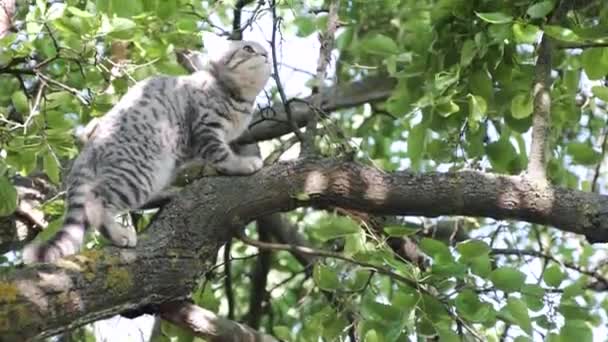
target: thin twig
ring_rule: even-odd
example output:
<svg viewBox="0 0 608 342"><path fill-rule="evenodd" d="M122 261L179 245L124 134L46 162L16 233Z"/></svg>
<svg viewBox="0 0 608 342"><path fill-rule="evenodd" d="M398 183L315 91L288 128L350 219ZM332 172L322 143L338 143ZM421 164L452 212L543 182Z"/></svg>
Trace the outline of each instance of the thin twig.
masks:
<svg viewBox="0 0 608 342"><path fill-rule="evenodd" d="M548 261L552 261L565 267L576 271L582 274L587 275L594 278L599 282L606 284L608 287L608 279L603 276L598 272L584 269L580 266L570 262L564 261L559 260L553 256L539 251L531 250L505 249L495 248L490 252L494 255L505 255L526 256L530 256L544 259Z"/></svg>
<svg viewBox="0 0 608 342"><path fill-rule="evenodd" d="M582 49L595 48L599 48L608 47L608 42L593 42L591 43L560 43L555 47L558 49Z"/></svg>
<svg viewBox="0 0 608 342"><path fill-rule="evenodd" d="M27 135L27 130L30 124L34 117L36 117L39 113L39 108L43 93L44 93L44 89L46 88L46 84L43 80L39 85L38 89L34 102L30 110L30 112L23 125L24 136L25 135Z"/></svg>
<svg viewBox="0 0 608 342"><path fill-rule="evenodd" d="M287 98L280 79L278 68L278 63L276 49L276 34L278 30L281 23L281 18L277 17L276 8L276 0L271 0L270 5L272 14L273 28L271 38L271 49L273 64L273 76L282 103L283 103L288 122L292 130L301 142L305 140L297 125L294 121L290 105L287 102Z"/></svg>
<svg viewBox="0 0 608 342"><path fill-rule="evenodd" d="M224 285L228 307L228 319L234 320L234 297L232 285L231 250L232 242L228 241L224 247L224 272L225 276L224 281Z"/></svg>

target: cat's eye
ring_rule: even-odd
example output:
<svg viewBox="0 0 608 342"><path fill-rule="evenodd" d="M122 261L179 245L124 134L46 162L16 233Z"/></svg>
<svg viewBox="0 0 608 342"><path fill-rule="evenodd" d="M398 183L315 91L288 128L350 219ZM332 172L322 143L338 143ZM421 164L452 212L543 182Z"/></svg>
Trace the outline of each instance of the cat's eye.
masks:
<svg viewBox="0 0 608 342"><path fill-rule="evenodd" d="M254 49L249 45L245 45L243 48L243 50L244 50L249 53L255 53Z"/></svg>

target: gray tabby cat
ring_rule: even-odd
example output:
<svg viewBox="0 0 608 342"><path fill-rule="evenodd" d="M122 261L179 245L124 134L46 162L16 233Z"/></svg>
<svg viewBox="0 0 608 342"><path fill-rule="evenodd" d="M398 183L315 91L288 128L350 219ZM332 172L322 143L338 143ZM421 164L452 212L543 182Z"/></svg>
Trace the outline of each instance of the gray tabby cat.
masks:
<svg viewBox="0 0 608 342"><path fill-rule="evenodd" d="M130 89L112 109L100 119L81 153L74 162L67 179L67 211L62 229L44 245L32 242L23 252L25 263L52 261L79 251L83 243L87 226L98 230L116 246L131 247L136 246L136 233L133 228L120 226L115 220L116 215L141 206L170 185L179 168L187 163L204 162L210 163L221 173L232 175L248 175L262 168L262 160L256 156L239 156L231 150L229 143L240 136L249 124L256 96L263 90L271 71L267 51L258 43L246 41L232 41L224 55L209 62L205 69L187 76L172 77L162 76L144 80Z"/></svg>

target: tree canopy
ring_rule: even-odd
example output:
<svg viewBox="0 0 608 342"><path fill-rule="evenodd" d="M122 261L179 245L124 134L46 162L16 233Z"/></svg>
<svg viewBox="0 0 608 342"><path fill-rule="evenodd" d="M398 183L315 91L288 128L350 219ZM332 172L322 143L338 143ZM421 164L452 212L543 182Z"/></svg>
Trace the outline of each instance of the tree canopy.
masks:
<svg viewBox="0 0 608 342"><path fill-rule="evenodd" d="M605 156L608 145L608 2L601 0L228 0L224 1L162 0L0 0L0 342L45 339L58 334L66 341L96 341L90 324L117 315L134 318L147 314L157 317L149 339L153 341L510 341L591 341L606 335L608 275L608 205ZM21 249L29 241L49 239L61 226L64 212L64 177L88 136L95 134L95 124L135 82L160 74L183 75L198 70L215 38L260 40L272 53L274 75L258 102L250 129L233 144L238 153L262 153L266 167L250 177L226 177L207 169L190 169L175 182L182 190L118 219L124 224L134 224L140 236L137 248L119 249L92 233L83 252L51 264L21 265Z"/></svg>

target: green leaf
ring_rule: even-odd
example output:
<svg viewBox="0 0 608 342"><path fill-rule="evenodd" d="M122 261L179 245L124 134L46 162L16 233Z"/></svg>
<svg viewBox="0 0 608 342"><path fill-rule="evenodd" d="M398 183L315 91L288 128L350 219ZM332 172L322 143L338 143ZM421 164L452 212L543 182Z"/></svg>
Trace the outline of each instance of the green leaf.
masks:
<svg viewBox="0 0 608 342"><path fill-rule="evenodd" d="M511 104L511 115L516 119L522 119L527 117L531 115L533 111L533 100L530 94L518 94L512 99Z"/></svg>
<svg viewBox="0 0 608 342"><path fill-rule="evenodd" d="M60 178L59 180L60 170L57 161L53 155L49 152L44 155L43 160L43 164L44 170L47 175L52 182L56 184L59 184Z"/></svg>
<svg viewBox="0 0 608 342"><path fill-rule="evenodd" d="M46 18L49 22L50 21L57 19L63 16L66 8L66 4L54 2L49 8L46 14Z"/></svg>
<svg viewBox="0 0 608 342"><path fill-rule="evenodd" d="M581 42L581 38L573 31L567 28L562 27L553 25L543 25L543 31L548 35L553 38L555 38L567 42Z"/></svg>
<svg viewBox="0 0 608 342"><path fill-rule="evenodd" d="M491 273L489 278L497 288L505 292L515 292L520 290L524 284L526 277L524 273L515 268L509 267L501 267L496 269Z"/></svg>
<svg viewBox="0 0 608 342"><path fill-rule="evenodd" d="M481 302L477 294L473 291L469 289L465 289L458 294L455 300L455 305L458 311L463 315L469 320L475 322L484 322L488 316L488 313L492 310L491 306L487 303Z"/></svg>
<svg viewBox="0 0 608 342"><path fill-rule="evenodd" d="M486 152L493 168L500 172L508 172L511 162L517 157L517 153L514 147L509 139L501 139L486 146Z"/></svg>
<svg viewBox="0 0 608 342"><path fill-rule="evenodd" d="M560 330L560 337L561 341L566 341L589 342L593 342L593 333L589 324L583 321L573 320L566 320L564 326Z"/></svg>
<svg viewBox="0 0 608 342"><path fill-rule="evenodd" d="M545 306L544 302L544 298L545 290L538 285L534 284L526 284L522 287L521 291L523 298L526 302L528 308L534 311L538 311L542 310Z"/></svg>
<svg viewBox="0 0 608 342"><path fill-rule="evenodd" d="M399 48L393 39L387 36L380 34L376 34L372 36L364 38L360 43L360 47L366 52L370 54L383 55L387 55L396 54L399 52Z"/></svg>
<svg viewBox="0 0 608 342"><path fill-rule="evenodd" d="M306 37L310 35L315 32L316 28L314 18L306 16L299 16L294 19L294 23L297 27L297 36L302 37Z"/></svg>
<svg viewBox="0 0 608 342"><path fill-rule="evenodd" d="M272 327L274 335L278 338L284 341L290 341L291 339L291 333L290 329L286 326L276 326Z"/></svg>
<svg viewBox="0 0 608 342"><path fill-rule="evenodd" d="M469 260L468 263L470 264L471 270L473 273L481 277L486 278L492 271L491 266L492 268L490 257L486 255Z"/></svg>
<svg viewBox="0 0 608 342"><path fill-rule="evenodd" d="M477 48L474 41L470 39L466 41L465 41L461 49L461 55L460 62L461 66L466 66L470 64L475 56Z"/></svg>
<svg viewBox="0 0 608 342"><path fill-rule="evenodd" d="M511 22L513 19L513 17L504 13L500 12L487 12L485 13L475 12L476 15L483 20L489 23L496 24L502 24Z"/></svg>
<svg viewBox="0 0 608 342"><path fill-rule="evenodd" d="M543 277L544 282L549 286L554 287L559 287L559 286L566 277L566 276L558 265L552 264L554 265L549 266L545 271Z"/></svg>
<svg viewBox="0 0 608 342"><path fill-rule="evenodd" d="M593 149L591 146L586 143L572 142L567 145L566 149L568 154L571 155L575 163L583 165L593 165L600 161L601 157L601 154Z"/></svg>
<svg viewBox="0 0 608 342"><path fill-rule="evenodd" d="M450 100L450 101L439 104L435 106L435 110L443 117L447 117L454 113L458 112L461 108L452 100Z"/></svg>
<svg viewBox="0 0 608 342"><path fill-rule="evenodd" d="M345 216L328 216L313 230L313 234L318 238L323 241L331 240L336 238L359 233L361 230L358 223L354 221L350 218Z"/></svg>
<svg viewBox="0 0 608 342"><path fill-rule="evenodd" d="M485 68L480 68L474 72L469 79L469 85L470 91L473 95L477 95L484 99L490 100L493 98L494 90L491 77Z"/></svg>
<svg viewBox="0 0 608 342"><path fill-rule="evenodd" d="M531 17L532 19L543 18L552 11L552 10L554 6L553 1L551 1L545 0L547 1L542 1L535 4L529 7L527 11L527 15Z"/></svg>
<svg viewBox="0 0 608 342"><path fill-rule="evenodd" d="M113 13L111 14L115 14L119 17L128 18L140 14L143 10L144 6L141 0L131 0L127 1L123 0L110 0L112 8L111 9Z"/></svg>
<svg viewBox="0 0 608 342"><path fill-rule="evenodd" d="M469 94L467 95L469 107L469 126L474 132L479 128L479 124L485 117L487 110L487 104L484 98L476 95Z"/></svg>
<svg viewBox="0 0 608 342"><path fill-rule="evenodd" d="M420 247L423 252L428 255L434 259L448 260L452 260L452 255L447 245L440 241L428 238L423 238L420 243Z"/></svg>
<svg viewBox="0 0 608 342"><path fill-rule="evenodd" d="M14 186L6 176L0 176L0 217L9 215L13 213L17 207L17 192Z"/></svg>
<svg viewBox="0 0 608 342"><path fill-rule="evenodd" d="M592 92L596 97L605 102L608 102L608 87L602 86L593 86L591 90L592 90Z"/></svg>
<svg viewBox="0 0 608 342"><path fill-rule="evenodd" d="M507 301L507 305L501 310L506 317L511 321L517 325L525 332L529 335L533 334L532 333L532 326L528 312L528 309L525 303L519 299L511 297L509 297Z"/></svg>
<svg viewBox="0 0 608 342"><path fill-rule="evenodd" d="M16 111L21 114L25 114L29 113L29 106L27 97L23 91L17 91L12 94L11 99Z"/></svg>
<svg viewBox="0 0 608 342"><path fill-rule="evenodd" d="M316 263L313 270L313 277L318 287L324 290L334 290L338 289L341 285L337 275L335 271L327 266L320 263Z"/></svg>
<svg viewBox="0 0 608 342"><path fill-rule="evenodd" d="M479 257L488 255L491 249L487 243L481 240L471 240L464 242L457 245L457 249L464 259L471 259Z"/></svg>
<svg viewBox="0 0 608 342"><path fill-rule="evenodd" d="M537 41L540 30L537 26L529 24L521 23L514 23L512 27L512 31L514 36L517 43L531 44Z"/></svg>
<svg viewBox="0 0 608 342"><path fill-rule="evenodd" d="M421 160L425 145L426 129L426 125L423 125L423 123L419 123L419 124L411 128L407 140L407 152L410 159L411 159L413 168L417 169L419 164Z"/></svg>
<svg viewBox="0 0 608 342"><path fill-rule="evenodd" d="M603 78L604 76L608 74L608 48L592 48L584 50L581 56L582 65L587 76L592 80Z"/></svg>
<svg viewBox="0 0 608 342"><path fill-rule="evenodd" d="M376 330L372 329L373 330L368 330L365 335L363 341L368 342L379 342L384 341L383 338L379 337L379 335Z"/></svg>
<svg viewBox="0 0 608 342"><path fill-rule="evenodd" d="M83 18L93 18L94 16L94 15L90 13L79 9L79 8L71 6L68 6L66 10L75 16Z"/></svg>
<svg viewBox="0 0 608 342"><path fill-rule="evenodd" d="M384 232L389 236L395 237L399 237L410 236L416 234L419 230L420 232L420 228L416 227L411 227L400 225L390 225L384 227Z"/></svg>

